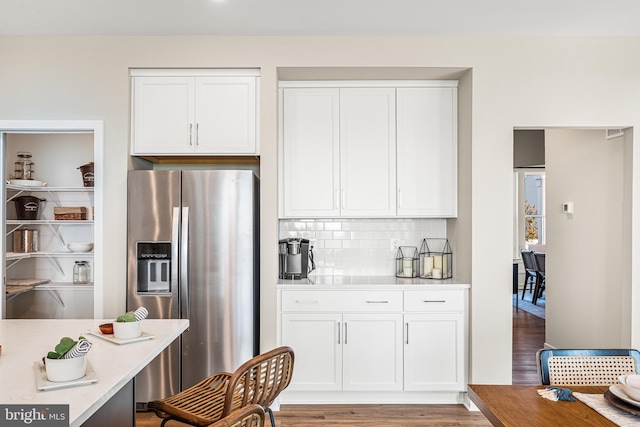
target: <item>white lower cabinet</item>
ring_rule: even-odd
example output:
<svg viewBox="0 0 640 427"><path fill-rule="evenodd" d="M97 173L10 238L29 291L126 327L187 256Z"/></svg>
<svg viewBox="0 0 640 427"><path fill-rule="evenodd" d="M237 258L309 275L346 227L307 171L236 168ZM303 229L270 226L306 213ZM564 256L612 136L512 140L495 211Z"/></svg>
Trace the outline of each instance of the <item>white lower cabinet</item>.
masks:
<svg viewBox="0 0 640 427"><path fill-rule="evenodd" d="M340 334L342 318L342 314L330 314L317 313L313 314L282 314L282 343L295 349L295 367L292 382L288 388L299 390L342 390L342 346Z"/></svg>
<svg viewBox="0 0 640 427"><path fill-rule="evenodd" d="M343 319L343 390L365 391L370 390L402 390L402 349L400 344L402 340L402 314L344 314Z"/></svg>
<svg viewBox="0 0 640 427"><path fill-rule="evenodd" d="M405 314L405 321L406 333L404 349L404 390L453 390L464 391L466 385L464 379L464 334L463 315L445 313L423 314Z"/></svg>
<svg viewBox="0 0 640 427"><path fill-rule="evenodd" d="M280 285L278 301L280 317L279 343L293 347L295 354L295 364L292 382L284 394L284 402L359 402L428 403L428 401L458 403L466 387L466 323L467 291L465 287L448 290L320 290L287 289Z"/></svg>

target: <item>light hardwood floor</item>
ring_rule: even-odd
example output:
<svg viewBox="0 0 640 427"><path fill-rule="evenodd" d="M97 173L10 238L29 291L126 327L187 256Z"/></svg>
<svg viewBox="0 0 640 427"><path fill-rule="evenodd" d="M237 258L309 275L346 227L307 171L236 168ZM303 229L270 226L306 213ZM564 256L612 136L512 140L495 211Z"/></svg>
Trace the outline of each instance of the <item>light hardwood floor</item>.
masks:
<svg viewBox="0 0 640 427"><path fill-rule="evenodd" d="M281 410L275 413L277 427L303 427L310 426L337 427L341 426L394 427L437 427L460 426L481 427L492 426L480 412L470 412L461 405L282 405ZM513 314L513 384L537 384L537 371L535 363L535 352L543 346L545 321L522 310L516 312L514 307ZM158 427L161 420L152 413L137 413L136 423L137 427ZM166 427L179 427L185 424L170 421Z"/></svg>

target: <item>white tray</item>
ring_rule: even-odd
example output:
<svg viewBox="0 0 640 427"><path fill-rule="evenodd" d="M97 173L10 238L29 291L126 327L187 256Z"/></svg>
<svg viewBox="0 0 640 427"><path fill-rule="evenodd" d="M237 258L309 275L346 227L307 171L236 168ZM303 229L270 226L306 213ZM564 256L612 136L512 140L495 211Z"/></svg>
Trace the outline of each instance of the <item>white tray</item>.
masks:
<svg viewBox="0 0 640 427"><path fill-rule="evenodd" d="M45 365L40 361L35 361L33 364L33 368L36 381L36 386L38 390L44 391L78 386L87 385L98 381L97 375L87 360L86 366L86 372L85 376L76 380L63 382L52 382L47 379Z"/></svg>
<svg viewBox="0 0 640 427"><path fill-rule="evenodd" d="M133 343L152 339L156 336L150 334L143 331L139 337L127 339L119 339L115 338L113 334L104 334L98 329L94 329L87 331L91 334L116 344L121 345Z"/></svg>

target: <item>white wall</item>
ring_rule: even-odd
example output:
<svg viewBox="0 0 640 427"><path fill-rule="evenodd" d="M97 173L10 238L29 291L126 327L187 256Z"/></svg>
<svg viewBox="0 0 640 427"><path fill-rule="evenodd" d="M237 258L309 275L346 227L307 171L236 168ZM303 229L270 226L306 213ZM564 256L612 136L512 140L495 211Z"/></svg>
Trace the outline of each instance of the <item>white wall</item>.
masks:
<svg viewBox="0 0 640 427"><path fill-rule="evenodd" d="M625 186L624 138L605 140L605 130L563 130L551 129L546 131L546 139L547 264L547 292L546 340L549 345L559 348L629 347L630 343L628 322L629 290L624 278L628 278L629 264L624 262L623 256L629 252L629 240L622 237L630 230L629 215L625 215L624 194ZM574 214L562 214L561 205L569 201L574 202Z"/></svg>
<svg viewBox="0 0 640 427"><path fill-rule="evenodd" d="M4 66L0 67L0 119L99 119L105 122L106 229L110 233L105 248L112 264L105 267L105 316L113 316L124 309L126 218L126 171L128 167L129 117L129 67L259 67L261 71L260 109L262 218L262 348L275 345L275 280L277 276L277 67L384 67L389 68L444 67L473 69L462 77L469 98L460 97L460 109L468 121L461 124L460 176L464 198L458 220L448 221L448 229L454 232L461 274L471 280L471 383L510 383L511 374L512 149L513 129L539 127L640 126L640 82L636 76L640 65L640 38L422 37L193 37L1 37L0 44ZM639 257L635 255L631 280L635 296L638 292ZM633 206L640 206L640 185L633 188ZM632 344L640 345L640 332L633 331ZM634 167L640 171L640 154L634 153ZM640 242L638 227L633 227L633 242ZM640 226L640 214L633 215L634 226Z"/></svg>

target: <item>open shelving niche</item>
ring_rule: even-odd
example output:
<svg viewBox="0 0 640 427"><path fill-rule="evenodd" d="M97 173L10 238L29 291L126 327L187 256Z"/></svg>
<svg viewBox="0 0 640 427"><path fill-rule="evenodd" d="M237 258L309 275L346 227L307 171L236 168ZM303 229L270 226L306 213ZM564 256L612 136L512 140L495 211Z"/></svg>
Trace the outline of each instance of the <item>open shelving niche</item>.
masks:
<svg viewBox="0 0 640 427"><path fill-rule="evenodd" d="M89 219L83 220L66 220L44 219L31 220L25 219L10 219L5 222L6 226L5 235L9 236L14 232L28 226L39 225L46 225L63 247L68 247L60 230L60 226L72 226L77 225L82 226L93 225L94 221ZM93 251L85 252L73 252L69 249L66 251L48 251L28 252L7 252L5 255L6 266L7 270L22 260L32 258L46 258L61 275L66 276L64 271L57 259L62 257L89 258L93 258ZM87 193L93 195L93 187L27 187L7 184L7 190L16 192L6 198L8 202L25 193L47 193L55 206L63 206L57 196L60 193L71 193L78 192ZM91 205L93 205L93 197L91 198Z"/></svg>
<svg viewBox="0 0 640 427"><path fill-rule="evenodd" d="M46 187L20 186L2 182L2 191L5 203L24 193L46 193L55 206L61 206L58 194L80 192L90 195L89 203L92 207L95 219L79 220L61 220L49 219L29 220L7 219L6 209L0 210L0 220L5 226L5 238L0 242L2 246L0 252L5 273L12 267L24 260L32 258L46 258L58 272L63 271L58 260L63 258L93 259L93 283L86 285L72 285L72 279L67 282L52 282L36 285L40 289L47 290L64 309L64 302L54 290L73 287L74 289L89 288L93 290L93 316L100 319L103 315L103 276L104 272L103 261L104 252L102 246L104 239L103 211L104 207L103 196L104 122L94 120L10 120L0 122L0 142L2 146L0 153L0 171L3 176L7 175L7 158L6 147L8 134L73 134L80 133L93 135L93 156L95 167L95 187ZM30 252L26 253L7 252L6 239L11 233L28 226L35 226L47 228L63 248L67 247L60 227L92 226L93 250L88 252L72 252L68 249L62 250ZM31 291L35 286L18 287L11 295L7 295L6 285L3 281L0 285L5 298L0 298L0 319L6 318L6 302L25 292Z"/></svg>

